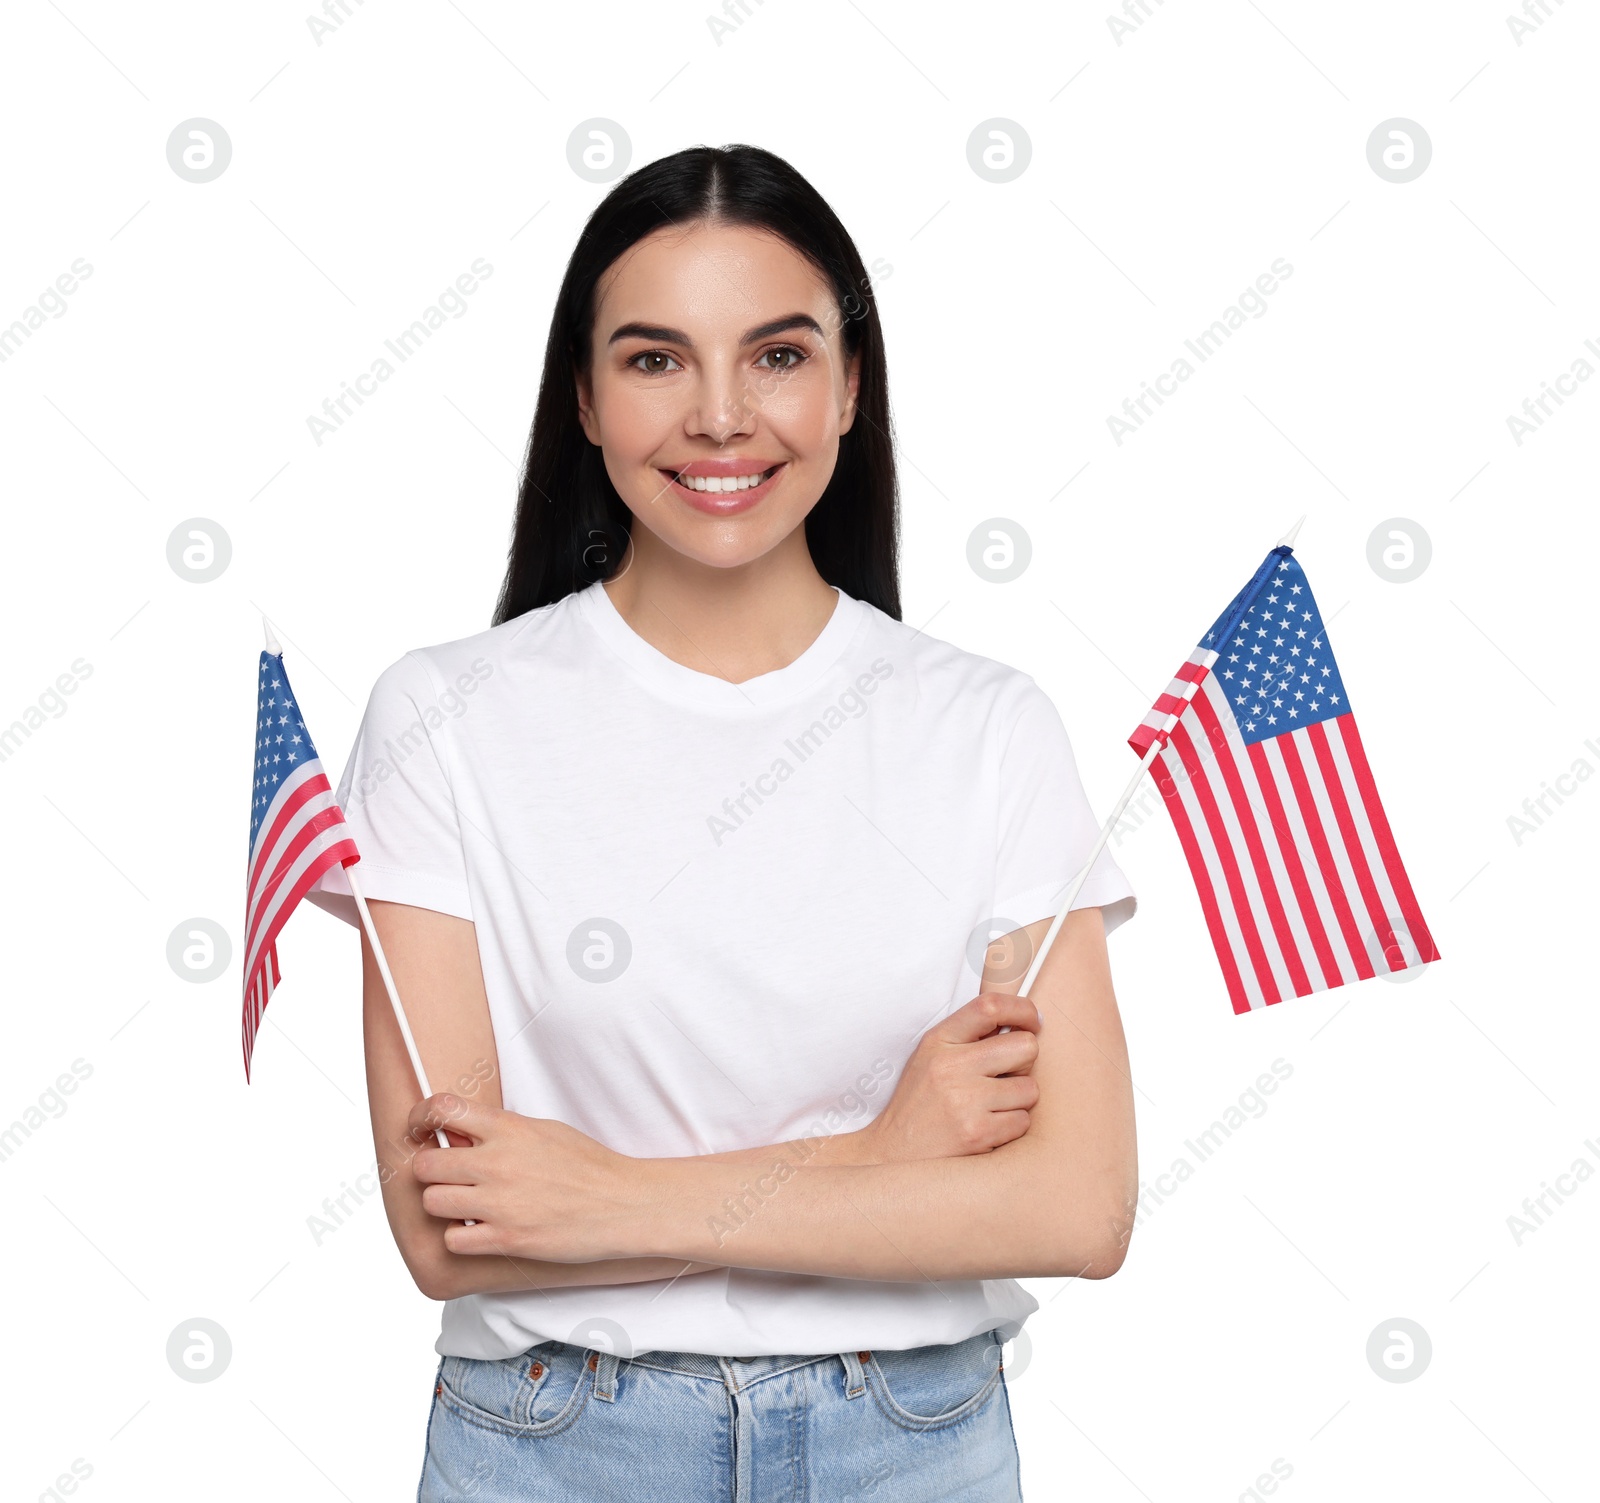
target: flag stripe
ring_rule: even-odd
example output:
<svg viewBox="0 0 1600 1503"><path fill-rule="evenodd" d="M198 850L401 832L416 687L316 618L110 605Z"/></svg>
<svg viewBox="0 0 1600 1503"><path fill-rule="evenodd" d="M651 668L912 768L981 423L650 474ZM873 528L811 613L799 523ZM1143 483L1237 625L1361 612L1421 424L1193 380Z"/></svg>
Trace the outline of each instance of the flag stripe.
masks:
<svg viewBox="0 0 1600 1503"><path fill-rule="evenodd" d="M1195 751L1193 740L1181 720L1172 733L1172 743L1178 750L1189 776L1189 785L1199 806L1221 865L1224 881L1237 923L1243 934L1245 949L1263 999L1270 1002L1280 996L1280 985L1265 951L1245 883L1224 818Z"/></svg>
<svg viewBox="0 0 1600 1503"><path fill-rule="evenodd" d="M1322 785L1340 831L1347 857L1355 873L1357 890L1365 906L1371 927L1371 943L1377 952L1373 960L1388 970L1406 969L1403 955L1399 965L1393 965L1387 951L1392 942L1389 922L1372 876L1370 867L1353 820L1336 765L1333 760L1323 725L1319 723L1305 728L1323 776Z"/></svg>
<svg viewBox="0 0 1600 1503"><path fill-rule="evenodd" d="M1299 945L1284 908L1279 889L1280 873L1273 870L1258 827L1255 808L1240 776L1228 735L1206 685L1195 695L1195 712L1210 741L1244 840L1284 966L1296 995L1306 995L1312 988L1305 971Z"/></svg>
<svg viewBox="0 0 1600 1503"><path fill-rule="evenodd" d="M1254 743L1248 750L1281 857L1288 872L1297 907L1308 932L1326 987L1337 987L1343 980L1319 908L1319 902L1313 892L1300 856L1295 834L1277 784L1277 775L1265 749L1266 743Z"/></svg>
<svg viewBox="0 0 1600 1503"><path fill-rule="evenodd" d="M321 830L309 830L306 839L294 842L297 848L287 854L271 879L271 891L262 896L259 907L251 916L246 953L248 967L254 971L259 951L273 941L279 929L303 894L316 879L331 866L357 856L356 848L342 819L337 819ZM313 875L301 886L302 876L309 870Z"/></svg>
<svg viewBox="0 0 1600 1503"><path fill-rule="evenodd" d="M331 831L336 839L348 833L342 814L330 792L322 806L306 808L305 821L296 827L281 848L274 852L270 875L254 887L247 911L246 954L251 953L263 913L267 911L281 884L309 844Z"/></svg>
<svg viewBox="0 0 1600 1503"><path fill-rule="evenodd" d="M1353 715L1345 715L1338 720L1343 745L1348 755L1362 803L1366 812L1386 870L1411 936L1424 963L1440 958L1400 857L1365 754Z"/></svg>
<svg viewBox="0 0 1600 1503"><path fill-rule="evenodd" d="M1353 770L1341 735L1332 731L1328 736L1328 755L1337 772L1354 829L1384 916L1378 937L1385 964L1390 970L1402 970L1422 965L1421 957L1407 929L1364 804L1359 795Z"/></svg>
<svg viewBox="0 0 1600 1503"><path fill-rule="evenodd" d="M1337 877L1337 868L1324 867L1311 827L1306 822L1295 783L1288 766L1285 749L1298 747L1299 743L1291 735L1263 741L1274 779L1299 850L1307 858L1306 872L1317 906L1317 911L1326 930L1345 983L1361 979L1365 951L1354 928L1346 930L1343 913L1334 895L1341 891L1336 882L1331 888L1328 879L1330 872Z"/></svg>
<svg viewBox="0 0 1600 1503"><path fill-rule="evenodd" d="M275 851L300 817L307 802L331 791L327 778L318 764L308 762L285 779L268 810L252 852L247 881L252 888L264 873L272 871Z"/></svg>
<svg viewBox="0 0 1600 1503"><path fill-rule="evenodd" d="M1234 949L1221 914L1207 864L1201 854L1192 824L1184 808L1180 790L1180 780L1175 778L1167 763L1167 752L1154 759L1153 767L1159 769L1158 788L1162 793L1187 860L1201 901L1202 909L1224 976L1231 1002L1236 1014L1253 1010L1234 956Z"/></svg>
<svg viewBox="0 0 1600 1503"><path fill-rule="evenodd" d="M1328 838L1317 792L1307 774L1299 743L1303 731L1276 738L1275 744L1281 748L1286 769L1342 935L1358 976L1367 980L1376 974L1372 959L1347 897L1347 892L1354 887L1347 870L1341 870L1339 858L1342 853Z"/></svg>

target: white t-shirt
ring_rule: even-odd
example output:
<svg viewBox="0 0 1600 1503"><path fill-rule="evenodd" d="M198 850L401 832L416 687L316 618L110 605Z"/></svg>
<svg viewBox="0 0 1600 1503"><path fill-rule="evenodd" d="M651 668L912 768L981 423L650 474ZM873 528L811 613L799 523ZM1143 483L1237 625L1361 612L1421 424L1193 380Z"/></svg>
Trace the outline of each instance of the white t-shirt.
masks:
<svg viewBox="0 0 1600 1503"><path fill-rule="evenodd" d="M990 939L1054 914L1099 832L1060 715L1031 676L921 633L842 591L822 633L792 664L738 684L679 665L638 636L597 584L473 636L409 652L379 675L337 794L362 856L358 872L366 896L439 910L474 921L507 1109L566 1122L625 1155L695 1156L861 1127L880 1112L921 1034L976 995ZM903 1348L956 1341L1039 1308L1016 1280L893 1282L735 1269L640 1283L466 1296L446 1303L438 1353L498 1360L552 1338L634 1354L674 1348L728 1356ZM1074 906L1100 906L1108 932L1134 913L1131 885L1105 851ZM333 867L310 897L352 924L359 923L342 867ZM709 1210L729 1232L760 1208L759 1170L749 1170L750 1194Z"/></svg>

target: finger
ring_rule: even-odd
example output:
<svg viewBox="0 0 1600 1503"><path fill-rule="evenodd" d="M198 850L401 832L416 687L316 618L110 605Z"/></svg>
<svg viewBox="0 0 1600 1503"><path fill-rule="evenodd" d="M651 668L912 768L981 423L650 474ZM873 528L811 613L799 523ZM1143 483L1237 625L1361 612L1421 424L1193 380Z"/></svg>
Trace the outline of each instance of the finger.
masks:
<svg viewBox="0 0 1600 1503"><path fill-rule="evenodd" d="M478 1182L478 1157L470 1145L465 1148L423 1148L413 1155L411 1161L414 1178L425 1184L471 1185Z"/></svg>
<svg viewBox="0 0 1600 1503"><path fill-rule="evenodd" d="M422 1206L429 1215L451 1221L468 1219L481 1220L484 1208L473 1186L445 1185L427 1185L422 1192Z"/></svg>
<svg viewBox="0 0 1600 1503"><path fill-rule="evenodd" d="M414 1105L408 1115L408 1132L417 1139L432 1139L436 1129L444 1128L475 1142L481 1142L487 1135L496 1113L495 1109L469 1101L452 1093L445 1092L435 1094Z"/></svg>
<svg viewBox="0 0 1600 1503"><path fill-rule="evenodd" d="M473 1226L452 1225L445 1228L444 1241L447 1251L458 1254L473 1255L497 1254L508 1257L516 1255L494 1226L478 1218Z"/></svg>
<svg viewBox="0 0 1600 1503"><path fill-rule="evenodd" d="M995 1146L1012 1141L1025 1135L1031 1124L1031 1118L1028 1111L1020 1109L992 1114L990 1124L995 1140ZM448 1246L448 1231L446 1237Z"/></svg>
<svg viewBox="0 0 1600 1503"><path fill-rule="evenodd" d="M971 1000L939 1023L930 1031L944 1041L953 1043L974 1042L992 1033L1002 1026L1039 1031L1041 1021L1037 1007L1028 998L1002 993L983 993Z"/></svg>
<svg viewBox="0 0 1600 1503"><path fill-rule="evenodd" d="M991 1113L1002 1116L1007 1116L1017 1111L1027 1112L1036 1106L1039 1098L1039 1089L1037 1084L1029 1075L1016 1075L994 1079L983 1087L984 1104Z"/></svg>
<svg viewBox="0 0 1600 1503"><path fill-rule="evenodd" d="M961 1069L969 1068L981 1075L995 1076L1028 1073L1038 1056L1039 1047L1036 1035L1027 1029L1018 1029L1008 1033L993 1035L958 1047Z"/></svg>

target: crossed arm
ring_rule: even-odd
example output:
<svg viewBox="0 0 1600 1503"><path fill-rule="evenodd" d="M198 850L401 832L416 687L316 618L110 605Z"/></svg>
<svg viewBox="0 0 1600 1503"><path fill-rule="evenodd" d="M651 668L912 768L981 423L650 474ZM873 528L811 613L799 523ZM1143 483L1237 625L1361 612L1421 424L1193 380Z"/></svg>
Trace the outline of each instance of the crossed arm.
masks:
<svg viewBox="0 0 1600 1503"><path fill-rule="evenodd" d="M1071 913L1030 994L1042 1017L1031 1073L1038 1089L1026 1133L990 1150L949 1157L890 1158L872 1123L857 1131L703 1156L643 1159L617 1154L565 1124L502 1112L492 1030L471 923L428 910L374 901L372 912L437 1095L418 1106L409 1064L365 936L365 1023L369 1089L386 1211L403 1256L421 1291L440 1300L478 1292L665 1279L731 1266L892 1281L1048 1276L1109 1277L1124 1259L1136 1203L1137 1170L1131 1081L1098 909ZM417 1147L431 1123L445 1123L458 1148ZM1003 996L1017 989L986 974L984 992ZM1027 929L1029 946L1042 940L1048 920Z"/></svg>

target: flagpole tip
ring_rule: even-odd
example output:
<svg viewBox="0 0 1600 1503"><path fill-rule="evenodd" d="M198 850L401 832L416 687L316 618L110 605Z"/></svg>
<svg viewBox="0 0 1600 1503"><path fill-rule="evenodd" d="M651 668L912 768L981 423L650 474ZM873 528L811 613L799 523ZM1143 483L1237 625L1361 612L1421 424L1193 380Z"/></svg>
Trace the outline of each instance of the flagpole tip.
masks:
<svg viewBox="0 0 1600 1503"><path fill-rule="evenodd" d="M1292 546L1301 527L1306 519L1306 515L1302 514L1280 541L1279 546Z"/></svg>
<svg viewBox="0 0 1600 1503"><path fill-rule="evenodd" d="M263 615L263 626L265 633L266 652L275 656L281 656L282 649L277 642L267 618Z"/></svg>

